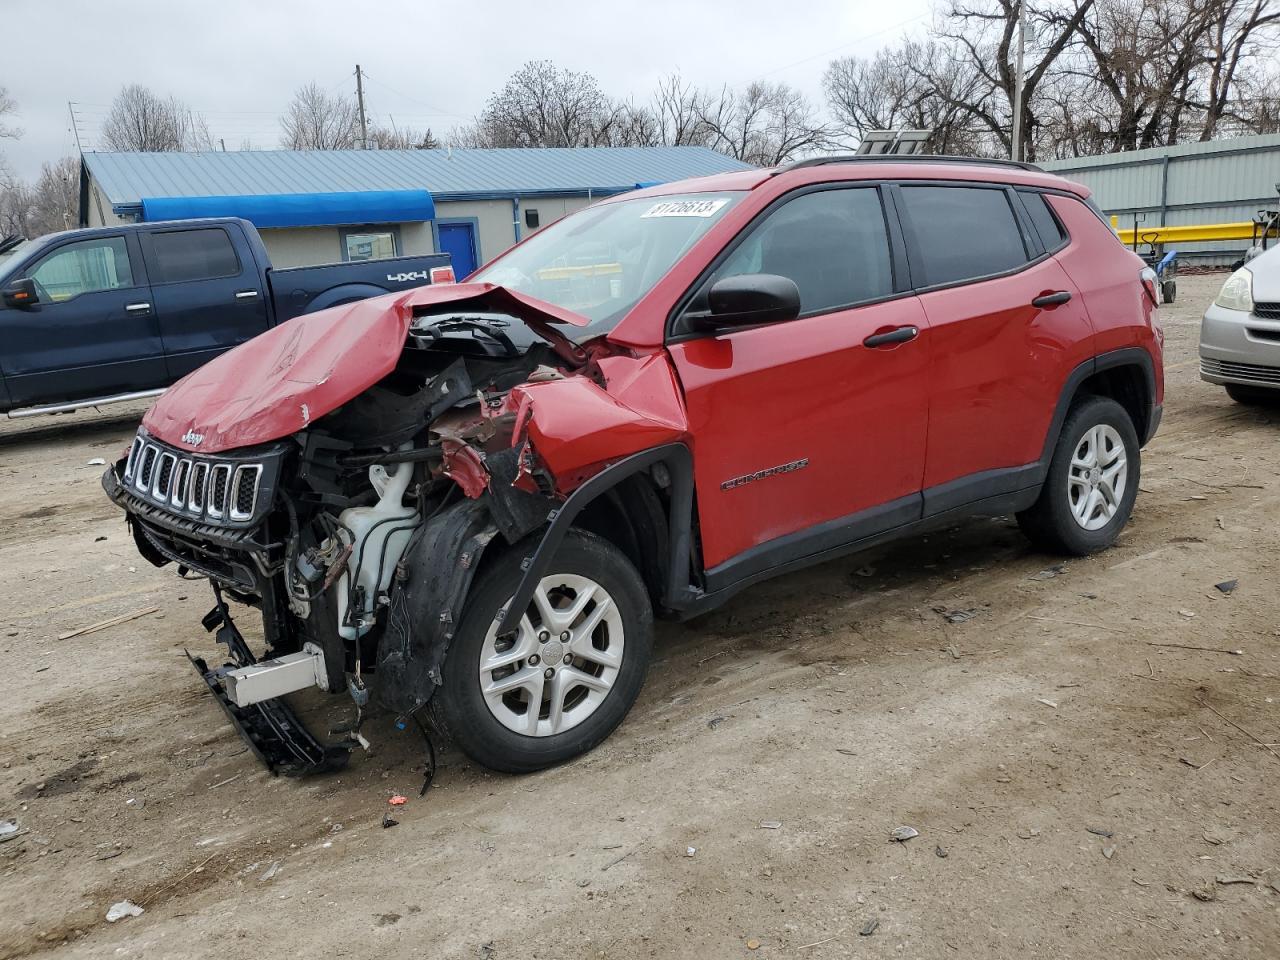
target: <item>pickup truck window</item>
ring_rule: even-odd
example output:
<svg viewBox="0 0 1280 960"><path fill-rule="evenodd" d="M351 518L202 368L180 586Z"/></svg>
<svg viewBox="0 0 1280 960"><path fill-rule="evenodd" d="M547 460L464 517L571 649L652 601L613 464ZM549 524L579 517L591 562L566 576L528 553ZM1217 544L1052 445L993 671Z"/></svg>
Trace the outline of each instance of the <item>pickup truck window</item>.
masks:
<svg viewBox="0 0 1280 960"><path fill-rule="evenodd" d="M62 302L86 293L132 287L133 279L126 242L123 237L103 237L68 244L59 247L37 262L27 273L36 282L39 299L45 302Z"/></svg>
<svg viewBox="0 0 1280 960"><path fill-rule="evenodd" d="M628 310L742 197L741 191L649 197L615 201L594 206L552 224L470 278L474 281L498 284L579 313L592 322L573 336L579 340L610 331Z"/></svg>
<svg viewBox="0 0 1280 960"><path fill-rule="evenodd" d="M151 238L155 261L153 283L166 283L185 282L235 276L242 272L239 261L227 232L219 227L202 229L154 233Z"/></svg>

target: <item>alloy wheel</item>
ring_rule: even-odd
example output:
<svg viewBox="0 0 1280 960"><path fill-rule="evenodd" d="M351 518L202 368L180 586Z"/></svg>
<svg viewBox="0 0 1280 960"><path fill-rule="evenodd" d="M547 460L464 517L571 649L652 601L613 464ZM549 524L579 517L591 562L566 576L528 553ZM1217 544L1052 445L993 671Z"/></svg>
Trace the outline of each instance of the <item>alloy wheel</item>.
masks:
<svg viewBox="0 0 1280 960"><path fill-rule="evenodd" d="M1110 425L1098 424L1087 430L1081 437L1073 453L1067 483L1067 490L1070 512L1075 520L1083 529L1093 531L1106 526L1116 514L1124 496L1128 473L1128 461L1123 441L1119 433Z"/></svg>

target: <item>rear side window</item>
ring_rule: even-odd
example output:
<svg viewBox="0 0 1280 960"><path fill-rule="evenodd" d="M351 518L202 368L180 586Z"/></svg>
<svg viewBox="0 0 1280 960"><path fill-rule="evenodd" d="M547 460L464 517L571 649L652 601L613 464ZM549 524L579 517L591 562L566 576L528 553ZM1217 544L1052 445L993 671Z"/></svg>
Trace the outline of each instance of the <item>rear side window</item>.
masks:
<svg viewBox="0 0 1280 960"><path fill-rule="evenodd" d="M761 273L780 275L792 279L800 290L802 314L812 314L888 296L894 291L888 239L879 193L875 188L852 188L807 193L786 202L754 227L744 241L715 272L704 288L725 277Z"/></svg>
<svg viewBox="0 0 1280 960"><path fill-rule="evenodd" d="M1020 192L1021 197L1035 229L1045 249L1051 252L1057 250L1068 238L1065 232L1050 209L1043 195L1035 192Z"/></svg>
<svg viewBox="0 0 1280 960"><path fill-rule="evenodd" d="M923 263L924 285L932 286L979 278L1012 270L1027 262L1028 258L1019 227L1005 191L997 188L914 186L903 186L901 193Z"/></svg>
<svg viewBox="0 0 1280 960"><path fill-rule="evenodd" d="M235 276L240 273L239 261L226 230L217 228L157 233L151 237L157 275L152 281L160 283L185 282Z"/></svg>

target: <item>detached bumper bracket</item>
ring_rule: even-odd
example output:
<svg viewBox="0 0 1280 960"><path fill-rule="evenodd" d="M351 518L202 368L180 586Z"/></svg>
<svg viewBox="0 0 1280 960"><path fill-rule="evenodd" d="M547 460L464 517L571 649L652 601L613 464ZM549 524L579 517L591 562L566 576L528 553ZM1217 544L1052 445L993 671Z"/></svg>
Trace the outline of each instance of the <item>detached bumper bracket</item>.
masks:
<svg viewBox="0 0 1280 960"><path fill-rule="evenodd" d="M233 662L212 670L204 660L187 653L188 657L241 737L257 757L272 773L295 777L336 771L345 767L351 753L346 746L324 746L308 731L285 701L280 698L265 700L247 707L240 707L231 700L220 681L225 670L252 665L256 660L219 597L219 603L202 621L207 630L216 631L218 642L226 644Z"/></svg>

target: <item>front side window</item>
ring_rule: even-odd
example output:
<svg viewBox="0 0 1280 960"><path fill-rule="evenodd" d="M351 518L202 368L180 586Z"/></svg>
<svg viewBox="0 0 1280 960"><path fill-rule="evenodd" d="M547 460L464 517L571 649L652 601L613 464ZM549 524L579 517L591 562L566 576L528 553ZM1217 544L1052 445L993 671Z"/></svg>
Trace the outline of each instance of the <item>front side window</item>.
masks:
<svg viewBox="0 0 1280 960"><path fill-rule="evenodd" d="M704 290L725 277L762 273L784 276L794 281L800 290L802 316L878 299L894 292L888 236L879 194L875 188L851 188L806 193L783 204L750 229L748 236L704 284Z"/></svg>
<svg viewBox="0 0 1280 960"><path fill-rule="evenodd" d="M203 229L156 233L151 239L155 257L156 276L152 282L159 283L187 282L237 276L240 272L239 261L228 235L222 228Z"/></svg>
<svg viewBox="0 0 1280 960"><path fill-rule="evenodd" d="M397 254L396 237L393 231L348 231L343 233L344 247L344 256L347 261L362 261L394 258Z"/></svg>
<svg viewBox="0 0 1280 960"><path fill-rule="evenodd" d="M934 286L995 275L1017 268L1029 260L1020 229L1004 189L995 188L935 186L903 186L901 194L922 260L923 286Z"/></svg>
<svg viewBox="0 0 1280 960"><path fill-rule="evenodd" d="M494 283L532 296L589 318L589 326L572 334L579 340L609 331L742 196L739 191L638 198L605 203L566 217L540 231L497 261L470 277L470 281Z"/></svg>
<svg viewBox="0 0 1280 960"><path fill-rule="evenodd" d="M77 242L60 247L43 258L29 272L29 276L36 282L38 295L42 301L62 302L87 293L133 287L133 280L126 242L123 237L107 237Z"/></svg>

